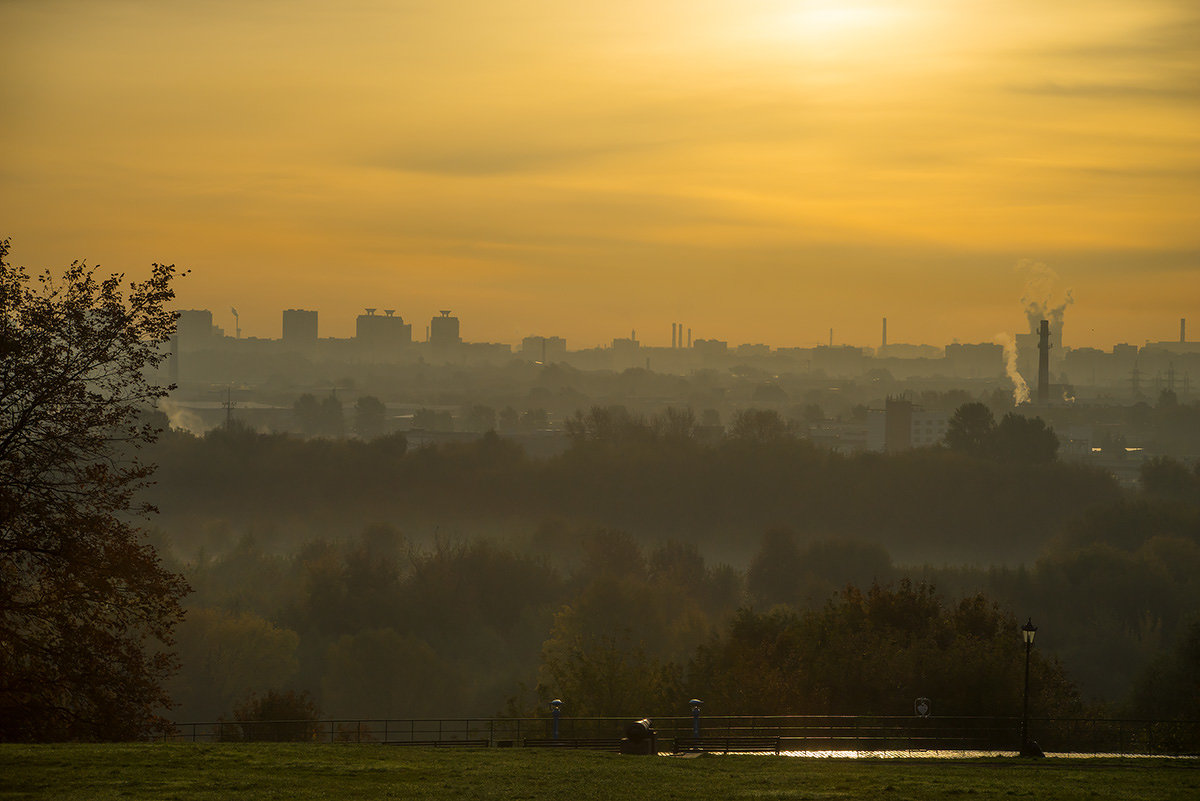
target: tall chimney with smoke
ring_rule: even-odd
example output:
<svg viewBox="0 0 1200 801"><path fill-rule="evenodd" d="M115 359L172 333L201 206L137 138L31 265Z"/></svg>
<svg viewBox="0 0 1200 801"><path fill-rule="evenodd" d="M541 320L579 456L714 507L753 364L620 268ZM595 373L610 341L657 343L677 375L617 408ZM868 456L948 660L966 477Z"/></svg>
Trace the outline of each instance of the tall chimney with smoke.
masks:
<svg viewBox="0 0 1200 801"><path fill-rule="evenodd" d="M1049 399L1049 367L1050 335L1049 321L1041 319L1039 331L1039 346L1038 399L1039 404L1046 404Z"/></svg>

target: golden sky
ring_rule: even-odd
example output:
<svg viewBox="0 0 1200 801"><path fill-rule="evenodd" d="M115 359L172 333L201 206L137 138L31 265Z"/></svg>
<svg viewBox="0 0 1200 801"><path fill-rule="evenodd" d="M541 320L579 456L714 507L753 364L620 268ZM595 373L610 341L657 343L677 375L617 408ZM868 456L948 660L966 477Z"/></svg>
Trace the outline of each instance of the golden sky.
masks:
<svg viewBox="0 0 1200 801"><path fill-rule="evenodd" d="M998 332L1024 330L1022 260L1044 263L1074 295L1063 333L1069 347L1177 338L1179 317L1200 318L1200 6L1191 0L401 0L0 0L0 235L13 237L12 261L36 268L82 259L138 275L154 260L193 269L178 289L182 308L207 308L231 332L237 306L244 335L278 337L283 307L319 308L322 336L348 336L362 307L396 308L420 336L437 309L453 309L468 340L514 342L529 334L563 335L572 349L602 343L635 330L646 345L668 345L675 320L702 337L790 346L825 341L876 346L883 315L893 342L990 341Z"/></svg>

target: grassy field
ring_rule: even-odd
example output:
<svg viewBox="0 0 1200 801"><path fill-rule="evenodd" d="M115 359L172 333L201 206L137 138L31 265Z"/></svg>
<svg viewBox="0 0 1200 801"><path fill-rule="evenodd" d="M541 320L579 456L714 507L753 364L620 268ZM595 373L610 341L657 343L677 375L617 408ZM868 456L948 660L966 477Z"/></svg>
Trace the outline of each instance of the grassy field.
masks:
<svg viewBox="0 0 1200 801"><path fill-rule="evenodd" d="M259 799L605 799L883 799L887 801L968 797L972 799L1200 799L1200 765L1192 760L1047 760L1031 762L1014 759L964 760L822 760L746 755L657 758L534 749L433 750L370 745L7 745L0 745L0 799L148 799L200 799L252 801Z"/></svg>

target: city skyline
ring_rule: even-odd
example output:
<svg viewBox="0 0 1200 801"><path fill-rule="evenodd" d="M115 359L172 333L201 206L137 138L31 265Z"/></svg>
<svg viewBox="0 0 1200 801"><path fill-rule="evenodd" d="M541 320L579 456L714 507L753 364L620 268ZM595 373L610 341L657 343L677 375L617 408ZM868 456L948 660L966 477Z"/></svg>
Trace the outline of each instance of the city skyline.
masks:
<svg viewBox="0 0 1200 801"><path fill-rule="evenodd" d="M1004 344L1011 336L1036 336L1039 321L1047 316L1052 322L1051 329L1056 341L1066 348L1097 348L1104 350L1117 345L1143 346L1157 344L1185 343L1194 344L1200 340L1192 337L1185 316L1174 320L1176 335L1157 338L1146 337L1130 342L1117 342L1095 345L1079 345L1063 339L1063 332L1069 330L1062 321L1062 310L1057 315L1026 312L1028 330L1018 328L1014 332L978 341L957 337L944 341L921 342L898 338L888 332L888 317L878 319L875 342L845 342L838 339L836 329L831 329L826 340L795 344L755 341L738 338L734 332L697 332L682 321L658 321L652 325L624 332L614 329L608 340L596 343L574 343L560 332L527 329L513 340L494 340L465 336L460 338L463 344L507 343L516 350L524 339L559 338L568 344L568 351L610 347L614 340L635 339L643 348L690 348L693 342L708 340L722 341L732 347L765 345L772 348L851 347L875 351L883 347L940 347L953 344ZM232 308L225 313L208 308L176 309L181 312L203 312L212 315L212 325L226 338L285 340L286 315L295 312L318 315L311 323L318 339L354 339L362 317L394 318L411 329L411 344L427 343L432 321L453 314L453 310L441 309L423 323L421 317L407 316L402 309L362 307L351 315L349 324L342 320L334 321L336 331L348 330L345 334L327 333L328 315L317 309L288 308L276 310L277 324L274 331L263 334L249 333L238 328L241 315L235 315ZM455 314L451 317L457 325L462 319Z"/></svg>
<svg viewBox="0 0 1200 801"><path fill-rule="evenodd" d="M530 0L320 4L313 0L159 4L124 0L48 0L37 3L0 2L0 90L8 122L0 134L0 213L16 264L57 269L77 258L134 276L160 261L193 271L178 287L181 308L239 309L245 336L273 336L279 307L320 308L346 337L361 307L394 307L421 316L452 306L476 341L515 341L528 333L553 332L581 346L603 344L617 333L681 319L699 335L801 347L829 340L869 346L886 315L899 342L983 341L1023 331L1024 264L1045 264L1074 295L1066 326L1075 347L1172 339L1178 318L1200 315L1200 106L1197 100L1200 12L1180 0L1106 0L1102 2L814 0L545 4Z"/></svg>

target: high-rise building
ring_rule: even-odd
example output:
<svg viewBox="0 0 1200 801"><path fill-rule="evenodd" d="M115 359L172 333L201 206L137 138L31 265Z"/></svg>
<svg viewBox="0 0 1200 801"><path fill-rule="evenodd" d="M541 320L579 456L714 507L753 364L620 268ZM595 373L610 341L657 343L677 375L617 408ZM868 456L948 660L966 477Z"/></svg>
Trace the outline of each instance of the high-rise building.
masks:
<svg viewBox="0 0 1200 801"><path fill-rule="evenodd" d="M548 363L566 358L566 340L561 337L528 336L522 340L521 355L528 360Z"/></svg>
<svg viewBox="0 0 1200 801"><path fill-rule="evenodd" d="M356 317L356 340L360 348L376 356L388 355L412 342L412 324L405 324L402 317L395 315L395 309L385 309L383 315L376 315L376 308L367 308L364 313Z"/></svg>
<svg viewBox="0 0 1200 801"><path fill-rule="evenodd" d="M429 343L435 346L456 345L462 342L460 335L459 319L450 315L450 310L441 310L439 316L432 318L430 324Z"/></svg>
<svg viewBox="0 0 1200 801"><path fill-rule="evenodd" d="M211 310L180 310L176 312L176 339L179 351L191 351L207 349L213 346L215 338L215 331Z"/></svg>
<svg viewBox="0 0 1200 801"><path fill-rule="evenodd" d="M288 309L282 312L282 340L285 345L300 347L307 347L316 343L318 336L318 312L314 310Z"/></svg>

